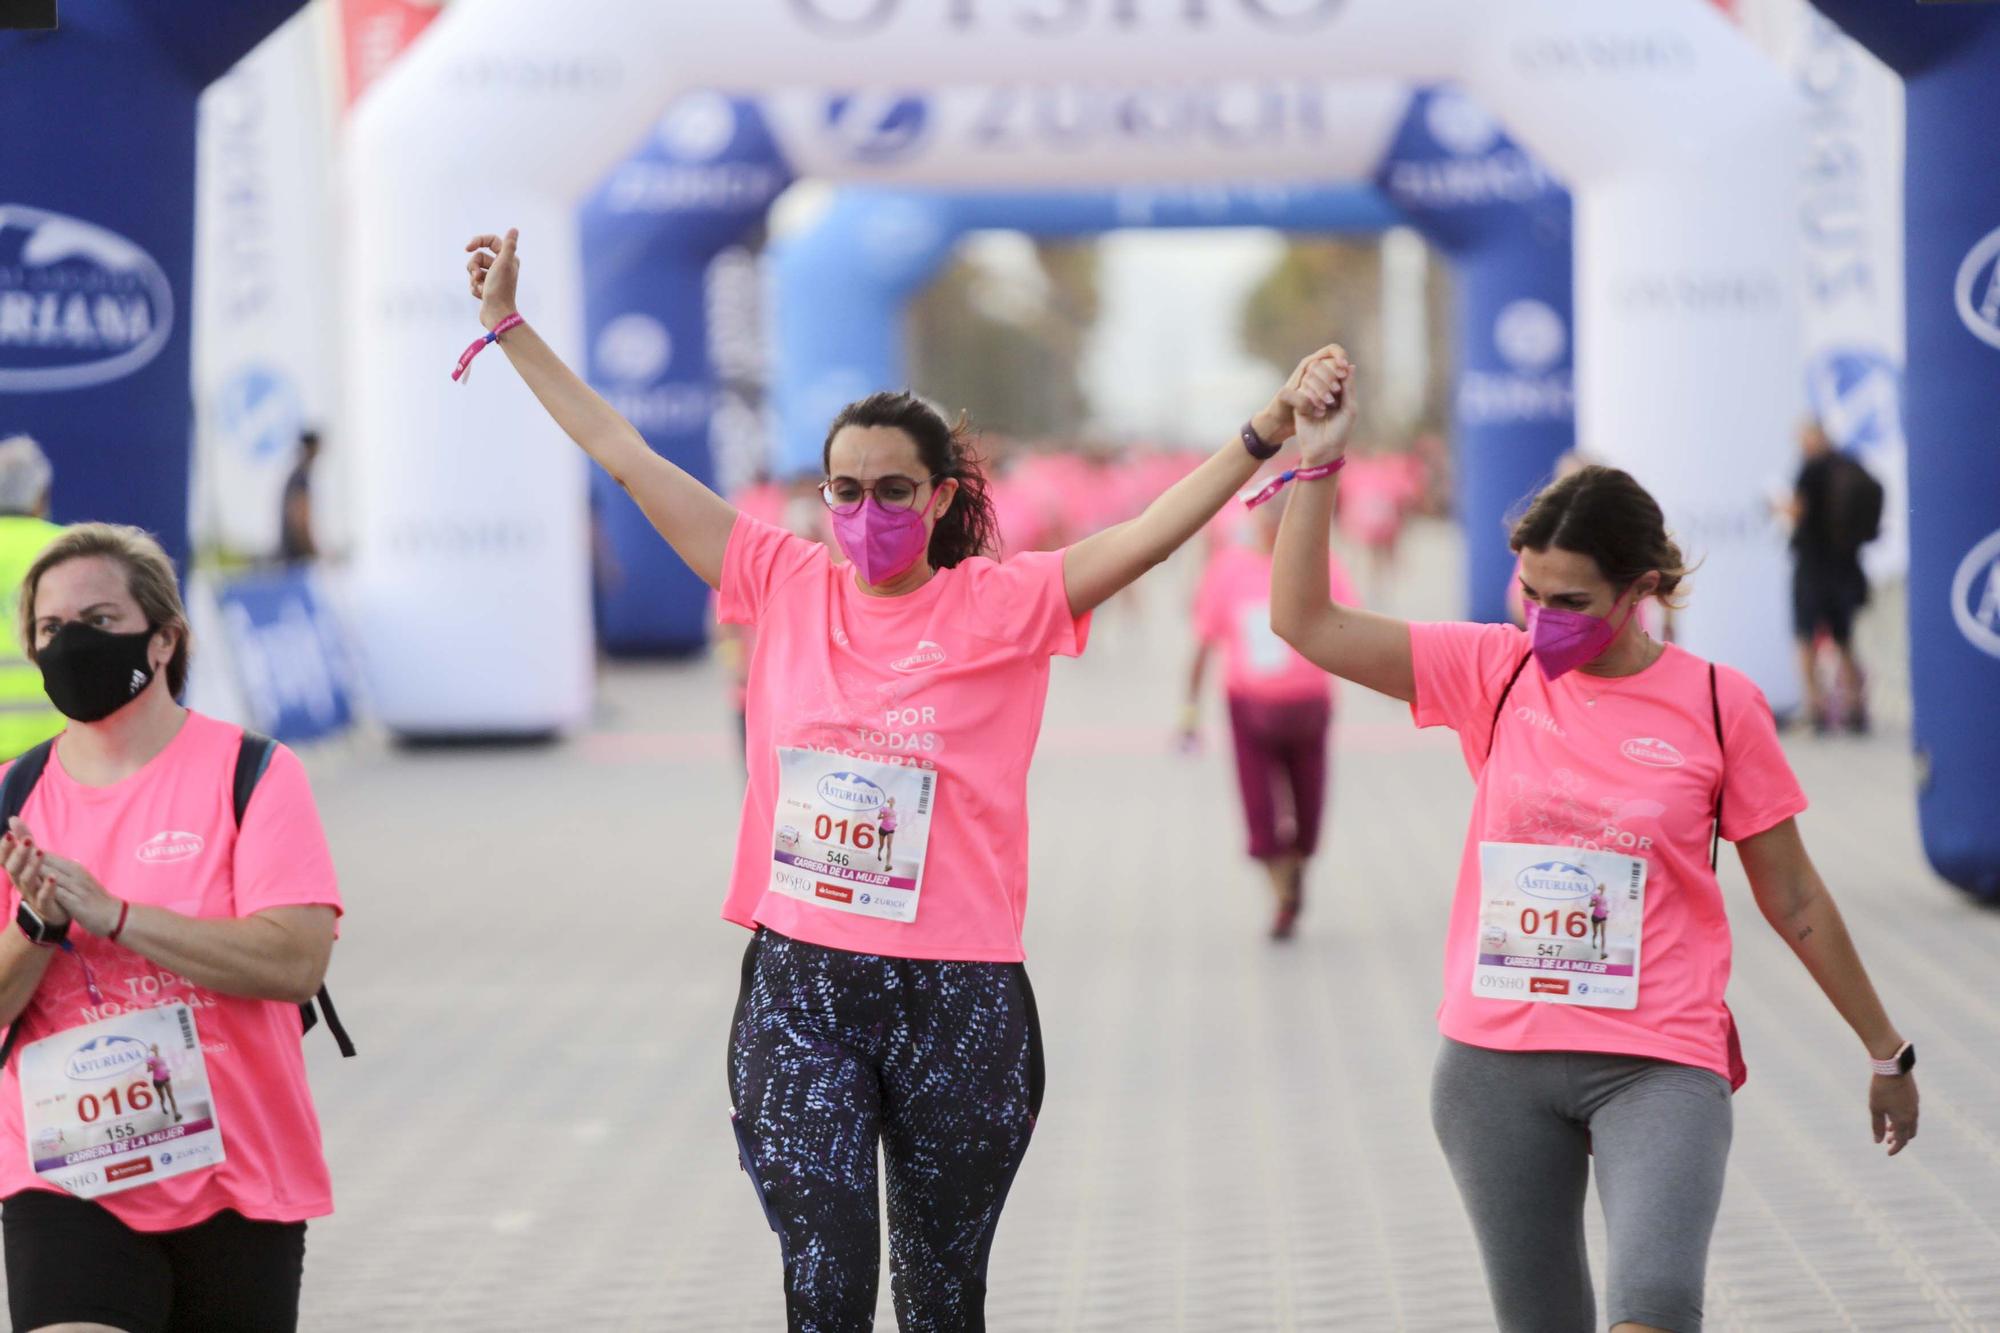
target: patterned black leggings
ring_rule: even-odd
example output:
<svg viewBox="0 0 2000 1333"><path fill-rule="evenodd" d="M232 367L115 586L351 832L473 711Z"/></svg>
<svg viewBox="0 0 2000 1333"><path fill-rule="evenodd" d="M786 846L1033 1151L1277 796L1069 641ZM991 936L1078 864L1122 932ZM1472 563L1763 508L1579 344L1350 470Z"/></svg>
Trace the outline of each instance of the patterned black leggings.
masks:
<svg viewBox="0 0 2000 1333"><path fill-rule="evenodd" d="M878 1138L886 1165L893 1298L903 1333L973 1333L984 1328L985 1269L999 1214L1034 1127L1043 1085L1040 1037L1032 991L1020 964L911 960L816 947L760 928L747 949L728 1059L739 1151L782 1249L790 1329L797 1333L865 1333L872 1328L881 1259L876 1165Z"/></svg>

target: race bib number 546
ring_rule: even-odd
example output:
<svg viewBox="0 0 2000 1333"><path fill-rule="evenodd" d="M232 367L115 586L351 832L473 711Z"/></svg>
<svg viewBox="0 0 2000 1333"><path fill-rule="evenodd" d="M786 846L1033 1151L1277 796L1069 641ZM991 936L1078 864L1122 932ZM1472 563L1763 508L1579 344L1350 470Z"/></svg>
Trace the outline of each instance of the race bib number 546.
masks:
<svg viewBox="0 0 2000 1333"><path fill-rule="evenodd" d="M913 922L917 913L938 778L933 770L886 764L810 750L779 748L779 793L774 817L771 890L818 907L900 922Z"/></svg>

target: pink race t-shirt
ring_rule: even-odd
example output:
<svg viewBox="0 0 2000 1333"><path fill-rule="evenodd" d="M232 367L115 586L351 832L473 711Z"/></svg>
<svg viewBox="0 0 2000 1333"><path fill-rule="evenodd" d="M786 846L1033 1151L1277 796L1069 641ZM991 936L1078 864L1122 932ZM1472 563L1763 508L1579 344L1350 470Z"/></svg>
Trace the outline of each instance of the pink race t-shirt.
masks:
<svg viewBox="0 0 2000 1333"><path fill-rule="evenodd" d="M825 547L740 515L729 539L720 592L721 619L758 628L748 688L748 782L725 918L819 945L863 953L940 960L1020 962L1027 893L1026 776L1042 721L1051 655L1078 655L1086 644L1089 616L1072 616L1063 580L1063 552L1025 553L1003 563L979 557L940 571L915 591L892 598L862 592L851 568L834 566ZM771 891L780 747L823 751L880 763L933 769L937 784L916 918L902 923L835 910Z"/></svg>
<svg viewBox="0 0 2000 1333"><path fill-rule="evenodd" d="M1707 857L1718 782L1722 781L1722 836L1734 842L1752 837L1801 812L1807 803L1783 753L1768 705L1755 685L1733 668L1716 669L1726 759L1716 742L1707 663L1670 644L1650 667L1629 677L1600 678L1576 670L1548 683L1532 660L1520 671L1494 725L1500 694L1527 652L1527 636L1513 626L1438 623L1411 625L1416 723L1453 727L1477 786L1447 937L1440 1025L1445 1035L1467 1044L1502 1050L1570 1050L1649 1057L1705 1068L1738 1082L1733 1023L1723 1002L1731 963L1731 939L1721 894ZM1646 873L1636 1008L1623 1009L1534 1002L1473 991L1480 930L1480 843L1484 841L1595 849L1643 859Z"/></svg>
<svg viewBox="0 0 2000 1333"><path fill-rule="evenodd" d="M270 908L310 905L341 907L332 862L302 764L289 749L276 747L237 830L232 789L241 729L191 711L174 739L139 772L109 787L83 787L62 769L60 740L21 814L39 847L83 864L113 896L199 918L244 917ZM55 957L19 1022L21 1046L126 1010L180 1001L191 1007L201 1041L226 1160L215 1167L101 1196L96 1201L135 1230L151 1232L191 1227L225 1208L257 1220L292 1222L330 1214L331 1188L301 1048L301 1019L297 1004L218 995L129 950L73 926L68 936L77 953ZM0 1077L0 1199L33 1188L54 1189L29 1167L16 1056ZM92 1002L80 959L89 962L105 1004ZM21 897L7 881L7 919L17 912Z"/></svg>
<svg viewBox="0 0 2000 1333"><path fill-rule="evenodd" d="M1217 548L1210 559L1196 595L1194 617L1196 635L1201 642L1222 648L1225 688L1229 696L1264 701L1330 698L1332 677L1277 636L1270 627L1270 596L1273 556L1248 546L1232 545ZM1355 605L1355 593L1337 557L1329 565L1330 596L1344 605Z"/></svg>

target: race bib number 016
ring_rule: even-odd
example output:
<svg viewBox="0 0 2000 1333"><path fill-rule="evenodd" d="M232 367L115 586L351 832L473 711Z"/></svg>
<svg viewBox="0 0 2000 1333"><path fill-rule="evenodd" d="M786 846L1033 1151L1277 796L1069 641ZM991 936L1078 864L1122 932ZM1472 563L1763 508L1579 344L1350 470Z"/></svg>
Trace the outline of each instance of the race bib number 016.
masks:
<svg viewBox="0 0 2000 1333"><path fill-rule="evenodd" d="M779 793L774 818L771 890L822 908L908 923L916 918L936 792L936 772L801 749L779 748Z"/></svg>
<svg viewBox="0 0 2000 1333"><path fill-rule="evenodd" d="M127 1013L56 1034L23 1048L18 1065L30 1166L42 1178L84 1199L122 1191L217 1165L225 1158L193 1012L183 1003Z"/></svg>
<svg viewBox="0 0 2000 1333"><path fill-rule="evenodd" d="M1480 846L1481 890L1480 934L1471 984L1474 994L1486 998L1626 1009L1637 1006L1647 864L1643 860L1610 852L1527 844L1482 842Z"/></svg>

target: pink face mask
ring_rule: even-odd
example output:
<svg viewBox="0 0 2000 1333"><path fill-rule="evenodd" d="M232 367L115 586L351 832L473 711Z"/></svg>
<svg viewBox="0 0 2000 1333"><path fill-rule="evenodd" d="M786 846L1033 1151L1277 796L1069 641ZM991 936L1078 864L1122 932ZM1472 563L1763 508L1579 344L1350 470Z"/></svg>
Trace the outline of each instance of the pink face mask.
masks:
<svg viewBox="0 0 2000 1333"><path fill-rule="evenodd" d="M832 512L831 522L838 545L864 582L876 586L900 575L912 567L927 548L929 536L925 520L936 497L935 489L922 510L896 509L883 506L869 493L851 513Z"/></svg>
<svg viewBox="0 0 2000 1333"><path fill-rule="evenodd" d="M1525 618L1531 651L1545 679L1551 681L1598 658L1616 638L1638 603L1636 599L1615 625L1610 618L1530 603L1525 607Z"/></svg>

